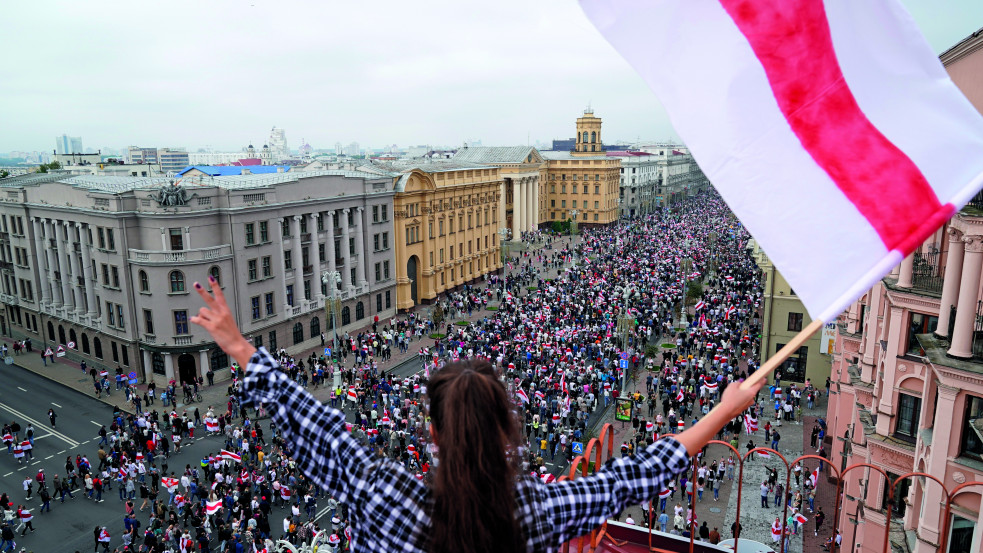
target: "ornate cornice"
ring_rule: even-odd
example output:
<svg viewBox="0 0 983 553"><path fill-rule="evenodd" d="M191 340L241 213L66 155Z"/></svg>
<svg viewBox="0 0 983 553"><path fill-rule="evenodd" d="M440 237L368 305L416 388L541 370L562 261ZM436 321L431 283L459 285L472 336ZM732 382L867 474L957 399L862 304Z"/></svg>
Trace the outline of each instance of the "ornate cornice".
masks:
<svg viewBox="0 0 983 553"><path fill-rule="evenodd" d="M939 365L933 364L934 371L940 380L940 384L957 390L964 389L967 383L979 386L983 386L983 375L975 374Z"/></svg>
<svg viewBox="0 0 983 553"><path fill-rule="evenodd" d="M914 452L905 449L895 448L893 444L878 440L868 440L868 444L872 457L878 454L885 463L893 466L897 470L892 472L904 473L913 471L915 466L915 459Z"/></svg>

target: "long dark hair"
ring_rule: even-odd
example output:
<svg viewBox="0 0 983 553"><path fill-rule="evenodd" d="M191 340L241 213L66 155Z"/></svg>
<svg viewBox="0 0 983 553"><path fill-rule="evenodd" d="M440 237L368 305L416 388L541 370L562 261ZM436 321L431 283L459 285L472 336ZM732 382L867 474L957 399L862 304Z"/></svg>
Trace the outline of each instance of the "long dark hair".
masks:
<svg viewBox="0 0 983 553"><path fill-rule="evenodd" d="M515 518L515 481L517 477L517 448L519 441L519 427L504 387L490 364L484 361L464 361L449 364L437 372L428 384L429 411L436 434L440 460L433 482L434 505L431 521L430 553L507 553L523 551L526 544Z"/></svg>

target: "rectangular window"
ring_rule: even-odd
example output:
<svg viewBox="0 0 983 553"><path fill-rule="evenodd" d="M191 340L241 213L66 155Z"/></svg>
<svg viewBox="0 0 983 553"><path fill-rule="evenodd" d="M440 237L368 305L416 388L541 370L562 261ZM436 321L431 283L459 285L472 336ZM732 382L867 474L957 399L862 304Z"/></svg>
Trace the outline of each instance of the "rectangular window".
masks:
<svg viewBox="0 0 983 553"><path fill-rule="evenodd" d="M118 363L119 361L118 345L116 341L111 341L111 348L113 359L113 361Z"/></svg>
<svg viewBox="0 0 983 553"><path fill-rule="evenodd" d="M148 309L143 309L144 318L145 332L149 334L154 334L154 330L153 315L152 310Z"/></svg>
<svg viewBox="0 0 983 553"><path fill-rule="evenodd" d="M268 334L269 344L272 351L275 351L277 348L277 338L275 330L271 330Z"/></svg>
<svg viewBox="0 0 983 553"><path fill-rule="evenodd" d="M271 260L271 256L264 256L262 259L262 269L264 278L272 276Z"/></svg>
<svg viewBox="0 0 983 553"><path fill-rule="evenodd" d="M562 200L561 201L561 208L566 208L566 200L564 199Z"/></svg>
<svg viewBox="0 0 983 553"><path fill-rule="evenodd" d="M382 205L381 208L381 220L384 221L388 221L388 206L386 205Z"/></svg>
<svg viewBox="0 0 983 553"><path fill-rule="evenodd" d="M115 328L115 312L113 308L113 303L106 301L106 308L108 320L108 325Z"/></svg>
<svg viewBox="0 0 983 553"><path fill-rule="evenodd" d="M263 346L263 339L261 335L258 335L253 337L253 344L257 349Z"/></svg>
<svg viewBox="0 0 983 553"><path fill-rule="evenodd" d="M304 297L307 301L311 300L311 289L310 280L305 280L304 283Z"/></svg>
<svg viewBox="0 0 983 553"><path fill-rule="evenodd" d="M450 257L449 257L452 261L454 258L454 250L455 246L451 245L450 247L449 254Z"/></svg>
<svg viewBox="0 0 983 553"><path fill-rule="evenodd" d="M350 273L350 278L351 276L350 282L354 284L357 280L356 279L356 270L355 268L351 268Z"/></svg>
<svg viewBox="0 0 983 553"><path fill-rule="evenodd" d="M269 237L268 222L266 221L259 222L260 236L260 243L266 243L270 241Z"/></svg>
<svg viewBox="0 0 983 553"><path fill-rule="evenodd" d="M384 232L383 234L382 232L382 249L387 250L389 249L389 247L388 232ZM432 236L432 225L431 227L431 238Z"/></svg>
<svg viewBox="0 0 983 553"><path fill-rule="evenodd" d="M281 221L281 233L284 238L290 237L290 227L289 220L285 219Z"/></svg>
<svg viewBox="0 0 983 553"><path fill-rule="evenodd" d="M289 250L285 250L283 254L284 256L284 269L288 270L292 269L292 252Z"/></svg>
<svg viewBox="0 0 983 553"><path fill-rule="evenodd" d="M320 263L324 263L326 258L325 257L325 244L321 243L318 246L318 255L319 261Z"/></svg>
<svg viewBox="0 0 983 553"><path fill-rule="evenodd" d="M390 277L390 262L387 260L383 262L383 276L387 281Z"/></svg>
<svg viewBox="0 0 983 553"><path fill-rule="evenodd" d="M106 235L107 249L111 251L115 251L114 229L110 228L106 228Z"/></svg>
<svg viewBox="0 0 983 553"><path fill-rule="evenodd" d="M258 264L256 259L251 259L247 261L248 273L248 281L254 281L258 279Z"/></svg>
<svg viewBox="0 0 983 553"><path fill-rule="evenodd" d="M573 200L572 203L572 208L576 209L577 207L577 200Z"/></svg>
<svg viewBox="0 0 983 553"><path fill-rule="evenodd" d="M434 252L432 251L429 252L429 256L430 266L433 267L434 265Z"/></svg>
<svg viewBox="0 0 983 553"><path fill-rule="evenodd" d="M599 203L600 202L596 201L594 203L594 209L598 209L599 207Z"/></svg>
<svg viewBox="0 0 983 553"><path fill-rule="evenodd" d="M376 282L382 281L381 280L381 263L374 263L375 277Z"/></svg>
<svg viewBox="0 0 983 553"><path fill-rule="evenodd" d="M352 257L356 254L355 247L355 238L351 237L353 238L349 238L349 252Z"/></svg>
<svg viewBox="0 0 983 553"><path fill-rule="evenodd" d="M301 216L300 223L300 231L302 234L306 234L308 232L307 227L308 229L307 224L308 218L305 216Z"/></svg>
<svg viewBox="0 0 983 553"><path fill-rule="evenodd" d="M98 249L105 249L105 235L103 227L97 227Z"/></svg>
<svg viewBox="0 0 983 553"><path fill-rule="evenodd" d="M123 306L119 304L116 304L117 320L117 326L121 329L125 329L125 324L123 310Z"/></svg>
<svg viewBox="0 0 983 553"><path fill-rule="evenodd" d="M102 272L102 284L108 287L110 282L109 271L109 264L101 264Z"/></svg>
<svg viewBox="0 0 983 553"><path fill-rule="evenodd" d="M916 337L920 334L926 334L934 331L938 324L938 317L913 312L909 314L909 323L906 347L905 351L907 354L922 355L920 345Z"/></svg>
<svg viewBox="0 0 983 553"><path fill-rule="evenodd" d="M798 332L802 330L803 314L801 313L790 312L788 315L787 328L788 331L793 331Z"/></svg>
<svg viewBox="0 0 983 553"><path fill-rule="evenodd" d="M385 292L385 297L386 299L385 304L387 309L391 307L391 294L390 290Z"/></svg>
<svg viewBox="0 0 983 553"><path fill-rule="evenodd" d="M120 288L119 270L117 266L111 266L111 270L113 287Z"/></svg>
<svg viewBox="0 0 983 553"><path fill-rule="evenodd" d="M308 268L311 264L309 258L309 247L302 247L302 266L305 272L309 272Z"/></svg>
<svg viewBox="0 0 983 553"><path fill-rule="evenodd" d="M246 245L253 245L255 242L255 227L254 223L246 223L245 226L245 239Z"/></svg>
<svg viewBox="0 0 983 553"><path fill-rule="evenodd" d="M381 312L383 308L382 305L382 294L380 293L381 294L376 294L376 312Z"/></svg>
<svg viewBox="0 0 983 553"><path fill-rule="evenodd" d="M983 460L983 438L978 430L976 430L976 421L983 416L983 398L972 396L966 396L966 402L965 415L962 426L962 435L960 451L960 455L971 457L979 460Z"/></svg>
<svg viewBox="0 0 983 553"><path fill-rule="evenodd" d="M188 316L186 310L179 310L174 311L175 335L183 335L188 334Z"/></svg>
<svg viewBox="0 0 983 553"><path fill-rule="evenodd" d="M914 443L916 439L920 414L921 398L901 393L899 394L898 413L897 421L895 431L895 437L907 441Z"/></svg>
<svg viewBox="0 0 983 553"><path fill-rule="evenodd" d="M255 296L251 298L251 311L253 320L257 320L261 318L260 296Z"/></svg>
<svg viewBox="0 0 983 553"><path fill-rule="evenodd" d="M374 223L378 223L379 221L379 206L375 205L377 206L372 206L372 219Z"/></svg>
<svg viewBox="0 0 983 553"><path fill-rule="evenodd" d="M274 297L274 293L266 293L264 297L265 301L266 316L271 316L275 314Z"/></svg>
<svg viewBox="0 0 983 553"><path fill-rule="evenodd" d="M294 292L293 285L286 285L286 293L287 297L286 300L288 305L294 306L294 298L293 294Z"/></svg>
<svg viewBox="0 0 983 553"><path fill-rule="evenodd" d="M379 251L380 249L381 243L381 239L379 234L378 233L373 235L373 243L374 251Z"/></svg>

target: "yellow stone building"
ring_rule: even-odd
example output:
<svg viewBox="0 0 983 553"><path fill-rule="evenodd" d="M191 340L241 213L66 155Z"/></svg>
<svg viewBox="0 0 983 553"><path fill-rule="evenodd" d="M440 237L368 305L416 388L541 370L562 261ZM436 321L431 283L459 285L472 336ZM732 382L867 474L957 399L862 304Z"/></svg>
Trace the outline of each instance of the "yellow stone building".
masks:
<svg viewBox="0 0 983 553"><path fill-rule="evenodd" d="M546 161L546 191L547 203L545 209L546 221L565 221L575 217L581 226L604 226L617 221L620 184L620 159L604 155L601 134L601 120L589 109L576 121L577 136L574 150L569 152L548 151L540 152Z"/></svg>
<svg viewBox="0 0 983 553"><path fill-rule="evenodd" d="M500 212L499 220L505 222L501 226L510 230L513 239L518 239L520 233L537 229L546 219L547 196L543 192L543 187L546 180L546 166L544 158L535 148L528 146L502 147L465 147L457 151L453 159L457 163L497 167L503 180L500 196L506 200L499 204Z"/></svg>
<svg viewBox="0 0 983 553"><path fill-rule="evenodd" d="M440 293L474 281L483 275L501 268L499 227L502 215L504 181L497 167L464 165L454 162L421 163L402 169L395 181L394 207L396 244L397 309L407 310L420 303L432 303Z"/></svg>

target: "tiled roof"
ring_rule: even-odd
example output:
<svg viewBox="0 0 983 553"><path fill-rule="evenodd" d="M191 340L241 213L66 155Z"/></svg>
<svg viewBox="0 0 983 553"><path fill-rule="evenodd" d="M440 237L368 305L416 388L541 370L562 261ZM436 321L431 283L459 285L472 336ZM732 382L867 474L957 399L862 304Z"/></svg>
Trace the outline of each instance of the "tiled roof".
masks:
<svg viewBox="0 0 983 553"><path fill-rule="evenodd" d="M577 159L584 160L597 160L608 159L606 155L602 152L597 155L592 155L586 156L580 155L574 156L570 151L541 151L540 153L544 159L551 160L573 160Z"/></svg>
<svg viewBox="0 0 983 553"><path fill-rule="evenodd" d="M516 164L525 163L529 155L534 148L530 146L513 146L509 147L466 147L459 149L452 160L462 163L491 164L512 163Z"/></svg>

